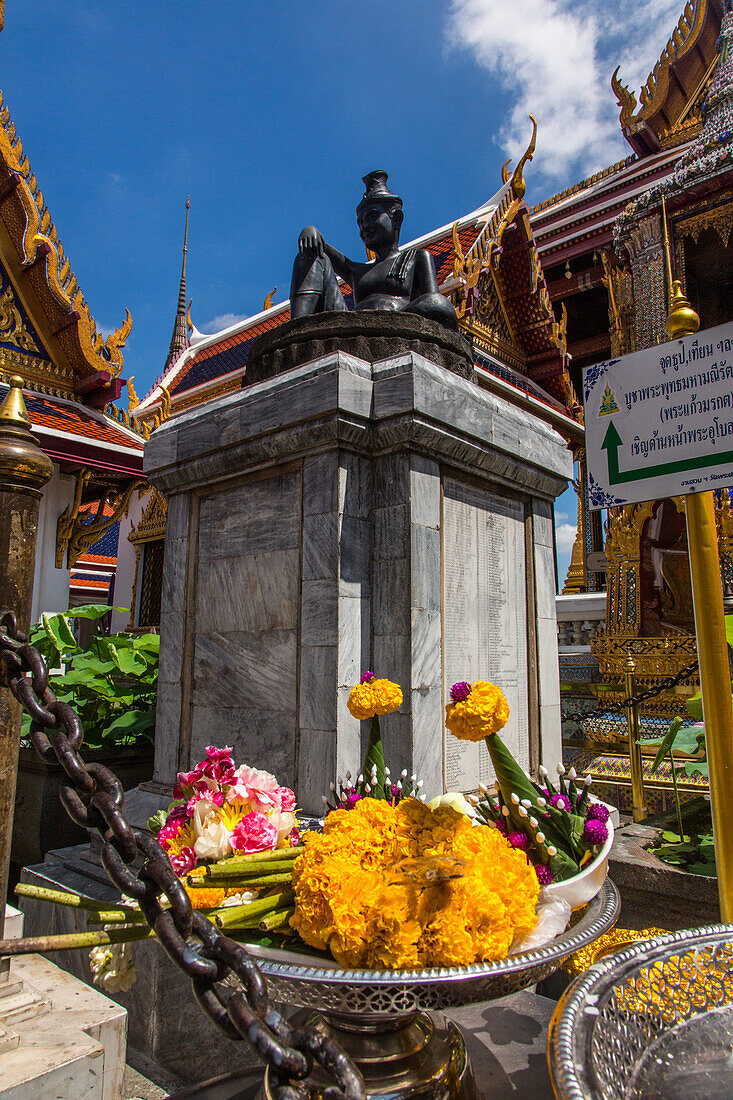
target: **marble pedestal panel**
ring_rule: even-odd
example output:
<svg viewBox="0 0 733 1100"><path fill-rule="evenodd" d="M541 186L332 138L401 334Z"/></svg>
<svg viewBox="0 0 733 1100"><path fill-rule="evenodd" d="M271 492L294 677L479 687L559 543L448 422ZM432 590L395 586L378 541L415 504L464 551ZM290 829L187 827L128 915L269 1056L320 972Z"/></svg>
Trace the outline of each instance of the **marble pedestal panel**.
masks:
<svg viewBox="0 0 733 1100"><path fill-rule="evenodd" d="M233 745L235 759L274 771L283 784L294 785L300 807L315 813L334 774L359 767L366 735L345 707L349 688L367 667L400 683L406 696L402 710L383 722L391 766L419 772L429 796L448 788L470 789L488 775L487 761L476 748L458 754L456 742L443 743L445 694L454 680L489 677L503 685L513 710L507 735L525 765L561 758L551 503L572 473L571 459L561 436L531 413L412 351L371 363L342 352L334 352L166 422L146 446L146 472L168 499L154 783L137 794L151 805L168 790L176 774L200 759L207 744Z"/></svg>

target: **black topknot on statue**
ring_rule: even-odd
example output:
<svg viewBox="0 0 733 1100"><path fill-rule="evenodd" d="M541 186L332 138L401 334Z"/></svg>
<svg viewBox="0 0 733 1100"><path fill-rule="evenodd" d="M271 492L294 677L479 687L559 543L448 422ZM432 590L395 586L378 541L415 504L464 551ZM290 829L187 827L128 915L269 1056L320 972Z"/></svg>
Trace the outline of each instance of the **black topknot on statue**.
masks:
<svg viewBox="0 0 733 1100"><path fill-rule="evenodd" d="M402 199L390 191L387 185L388 174L383 171L374 171L363 177L365 192L356 209L360 235L366 247L376 258L362 262L351 260L327 243L315 226L306 226L299 236L299 254L294 263L290 297L292 319L323 312L345 312L347 307L338 285L337 276L346 281L353 289L356 310L401 311L415 313L456 331L458 324L454 307L438 290L436 270L433 256L425 249L409 248L399 252L399 235L403 218Z"/></svg>

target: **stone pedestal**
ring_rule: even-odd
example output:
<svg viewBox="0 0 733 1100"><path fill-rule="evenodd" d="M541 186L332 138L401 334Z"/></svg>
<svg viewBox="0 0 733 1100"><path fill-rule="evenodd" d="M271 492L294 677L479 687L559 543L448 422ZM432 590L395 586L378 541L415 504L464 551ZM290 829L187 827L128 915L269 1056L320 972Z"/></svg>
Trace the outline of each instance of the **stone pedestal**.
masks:
<svg viewBox="0 0 733 1100"><path fill-rule="evenodd" d="M339 349L294 366L277 346L264 349L279 373L163 424L146 446L146 472L168 499L154 783L137 794L150 807L169 790L176 773L200 759L207 744L232 745L235 759L274 771L283 784L294 785L300 807L316 813L331 778L360 766L366 735L345 707L349 689L366 668L401 684L406 699L401 710L384 721L385 749L392 768L418 772L429 797L448 788L472 789L490 774L485 749L444 740L443 717L447 691L454 680L488 678L502 684L513 711L506 735L526 767L561 758L551 503L572 475L571 459L563 439L547 424L478 384L460 337L446 334L457 345L440 349L445 366L412 349L370 361ZM253 376L267 372L252 350ZM312 352L312 335L300 344L300 355Z"/></svg>

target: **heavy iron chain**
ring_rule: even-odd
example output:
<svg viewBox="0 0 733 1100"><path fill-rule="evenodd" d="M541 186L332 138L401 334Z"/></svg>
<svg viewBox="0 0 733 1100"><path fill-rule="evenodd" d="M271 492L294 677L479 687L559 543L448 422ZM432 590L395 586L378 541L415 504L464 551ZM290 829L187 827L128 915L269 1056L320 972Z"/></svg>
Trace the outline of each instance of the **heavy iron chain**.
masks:
<svg viewBox="0 0 733 1100"><path fill-rule="evenodd" d="M652 687L646 690L638 692L633 696L627 698L620 702L599 707L587 712L578 711L562 715L562 721L579 723L609 714L615 714L660 695L663 691L690 680L698 669L698 661L697 660L683 668L679 672L660 681Z"/></svg>
<svg viewBox="0 0 733 1100"><path fill-rule="evenodd" d="M307 1028L292 1028L270 1004L264 976L243 946L226 936L204 916L194 909L164 850L149 832L132 827L123 815L124 795L119 779L100 763L85 764L78 752L84 740L80 717L70 705L58 699L48 685L48 671L43 657L18 630L14 613L0 614L0 656L10 689L32 719L30 738L34 748L46 762L59 762L65 774L60 793L62 804L73 821L90 832L97 831L102 841L101 862L119 892L136 899L146 920L170 958L191 980L194 996L205 1013L228 1038L237 1041L247 1039L271 1071L273 1094L279 1100L303 1100L311 1095L308 1085L315 1061L333 1083L322 1091L323 1100L365 1100L365 1086L362 1076L341 1048L330 1038ZM223 980L232 974L239 980L240 988L222 987ZM130 865L141 855L143 864L136 873Z"/></svg>

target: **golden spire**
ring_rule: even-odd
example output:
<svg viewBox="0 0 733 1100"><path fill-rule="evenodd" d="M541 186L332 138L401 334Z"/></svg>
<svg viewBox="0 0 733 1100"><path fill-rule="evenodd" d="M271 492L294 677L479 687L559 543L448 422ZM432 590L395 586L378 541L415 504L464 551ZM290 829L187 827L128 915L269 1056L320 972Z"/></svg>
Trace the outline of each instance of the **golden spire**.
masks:
<svg viewBox="0 0 733 1100"><path fill-rule="evenodd" d="M675 339L694 333L699 329L700 318L687 299L683 291L681 280L673 278L670 247L667 223L665 199L662 195L662 216L667 296L667 318L665 327L669 339Z"/></svg>
<svg viewBox="0 0 733 1100"><path fill-rule="evenodd" d="M20 376L14 375L9 378L9 390L0 408L0 481L3 491L17 491L40 497L42 486L53 476L53 467L49 458L38 446L37 441L30 431L31 422L27 412L22 392L24 381ZM4 363L0 355L0 367Z"/></svg>
<svg viewBox="0 0 733 1100"><path fill-rule="evenodd" d="M189 343L186 321L186 272L187 240L190 203L190 195L186 203L186 211L183 250L182 270L179 291L178 306L169 351L164 370L174 361Z"/></svg>

